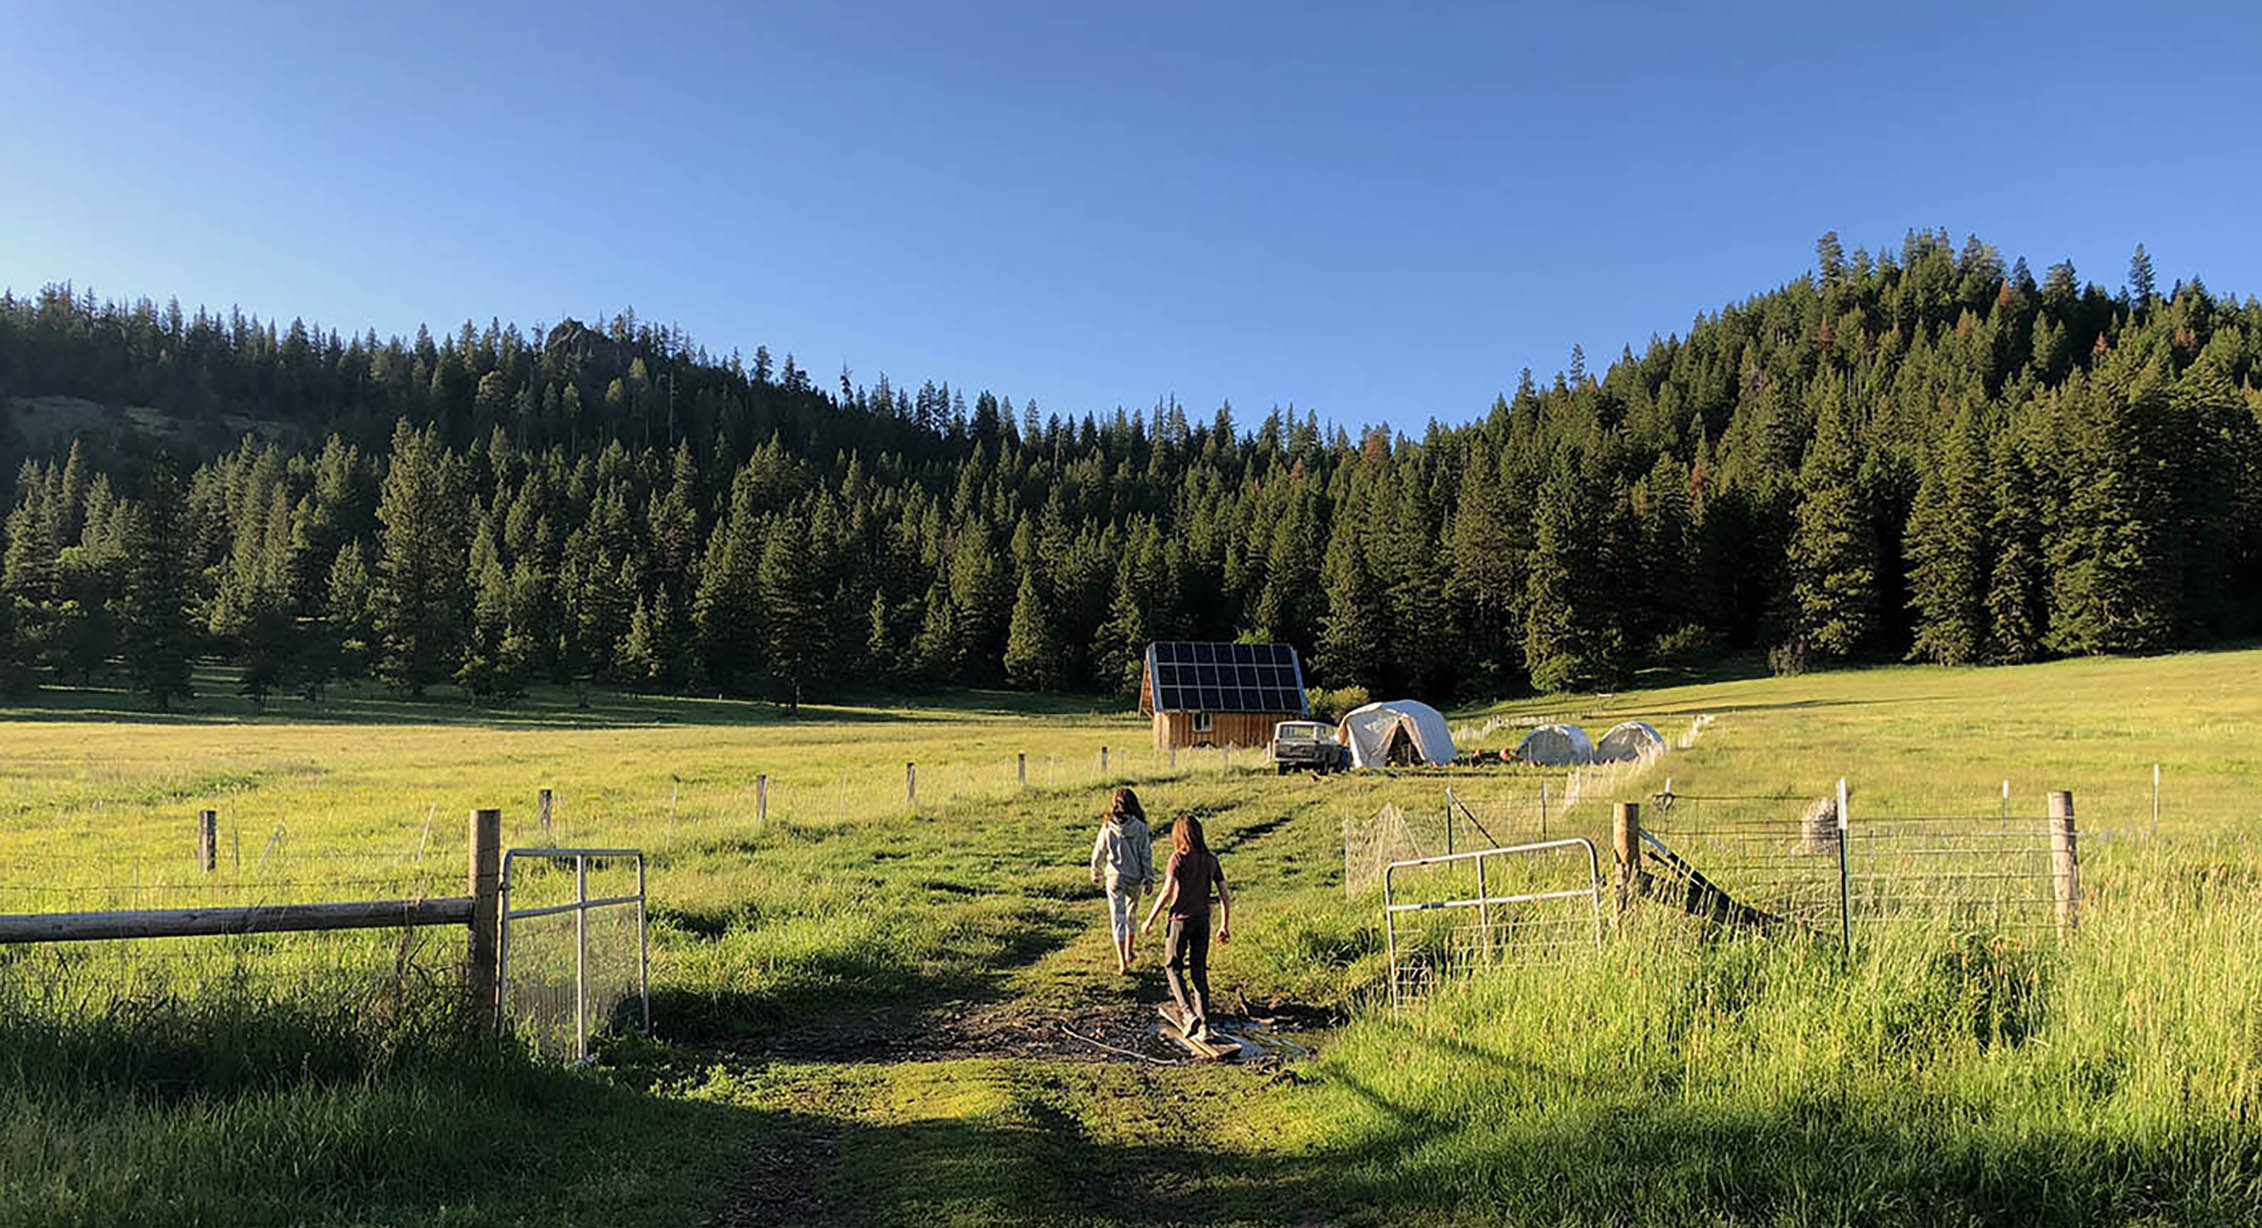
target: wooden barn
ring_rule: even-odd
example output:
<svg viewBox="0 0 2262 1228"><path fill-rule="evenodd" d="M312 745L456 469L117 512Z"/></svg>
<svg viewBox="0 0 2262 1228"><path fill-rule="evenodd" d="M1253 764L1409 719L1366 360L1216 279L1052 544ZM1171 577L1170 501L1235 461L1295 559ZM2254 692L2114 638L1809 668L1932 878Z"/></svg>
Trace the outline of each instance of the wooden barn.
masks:
<svg viewBox="0 0 2262 1228"><path fill-rule="evenodd" d="M1140 714L1152 716L1155 748L1268 746L1277 722L1310 718L1297 652L1288 645L1171 641L1148 644L1140 695Z"/></svg>

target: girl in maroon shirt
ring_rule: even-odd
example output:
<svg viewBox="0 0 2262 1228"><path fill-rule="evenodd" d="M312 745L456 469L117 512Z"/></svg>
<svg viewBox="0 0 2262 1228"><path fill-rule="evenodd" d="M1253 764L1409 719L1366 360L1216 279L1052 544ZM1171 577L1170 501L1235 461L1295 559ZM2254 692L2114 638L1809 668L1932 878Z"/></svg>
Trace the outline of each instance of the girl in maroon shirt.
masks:
<svg viewBox="0 0 2262 1228"><path fill-rule="evenodd" d="M1207 969L1212 888L1216 894L1220 916L1216 937L1220 943L1230 942L1230 896L1218 859L1208 850L1200 821L1189 814L1176 819L1172 833L1173 852L1166 869L1163 887L1140 928L1143 935L1166 907L1170 915L1166 936L1166 976L1176 1003L1188 1018L1190 1034L1196 1039L1207 1039L1206 1011L1210 996Z"/></svg>

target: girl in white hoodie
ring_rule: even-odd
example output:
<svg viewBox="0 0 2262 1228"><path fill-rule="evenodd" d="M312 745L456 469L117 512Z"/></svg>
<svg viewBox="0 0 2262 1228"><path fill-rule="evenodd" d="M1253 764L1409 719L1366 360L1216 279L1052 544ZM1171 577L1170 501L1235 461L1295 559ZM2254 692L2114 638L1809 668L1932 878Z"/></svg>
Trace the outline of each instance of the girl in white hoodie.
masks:
<svg viewBox="0 0 2262 1228"><path fill-rule="evenodd" d="M1128 975L1132 967L1136 926L1134 918L1136 904L1143 892L1152 888L1154 879L1150 834L1142 806L1133 790L1126 786L1115 789L1095 840L1091 856L1092 882L1105 886L1119 975Z"/></svg>

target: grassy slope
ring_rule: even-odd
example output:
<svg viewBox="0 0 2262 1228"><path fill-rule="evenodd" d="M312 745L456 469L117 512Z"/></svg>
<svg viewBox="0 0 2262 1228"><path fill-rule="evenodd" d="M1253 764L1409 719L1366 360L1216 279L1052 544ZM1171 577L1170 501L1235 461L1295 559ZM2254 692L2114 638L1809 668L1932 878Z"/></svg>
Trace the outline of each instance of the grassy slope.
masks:
<svg viewBox="0 0 2262 1228"><path fill-rule="evenodd" d="M194 808L216 804L251 846L288 827L274 861L309 882L363 864L342 854L413 850L435 811L431 878L461 866L461 812L499 802L522 839L535 786L556 786L569 837L654 850L655 996L667 1045L624 1047L598 1077L532 1074L488 1055L397 1042L401 1026L318 1018L325 995L276 991L273 1010L249 1022L228 986L122 1013L126 1033L52 1026L34 1003L0 1060L0 1222L686 1222L737 1197L879 1223L1292 1222L1313 1218L1566 1222L2249 1222L2257 1210L2258 983L2238 942L2262 914L2252 831L2262 653L2235 653L1985 671L1888 670L1505 705L1504 713L1649 718L1671 738L1702 713L1719 718L1662 769L1683 793L1823 789L1849 775L1861 813L1992 809L2006 776L2025 810L2046 787L2078 791L2093 904L2088 934L2070 954L1935 935L1883 944L1850 969L1802 946L1696 945L1662 927L1564 970L1510 972L1399 1020L1362 1016L1291 1086L1242 1075L1061 1061L768 1061L731 1054L782 1025L891 1019L956 1002L1032 1011L1121 1001L1081 866L1104 743L1157 810L1205 812L1245 901L1244 940L1219 952L1219 986L1352 1004L1380 974L1370 909L1341 898L1339 825L1389 800L1435 812L1443 782L1432 775L1316 782L1202 768L1172 775L1134 753L1144 730L1126 718L857 708L787 725L729 704L621 704L587 717L550 702L490 724L370 699L263 719L75 720L86 701L0 723L0 908L14 885L95 883L87 858L144 855L176 879ZM1551 827L1595 830L1611 796L1646 794L1658 779L1616 779L1563 815L1561 778L1520 771L1453 780L1487 814L1524 817L1543 777L1558 800ZM2146 826L2152 762L2167 765L2160 843L2095 837ZM921 761L924 807L907 818L900 795L903 760ZM769 826L752 824L753 772L776 777ZM214 970L172 960L152 978L172 989ZM1011 754L1024 749L1043 788L1010 788ZM105 890L63 899L137 903L159 893ZM23 1043L59 1033L61 1054Z"/></svg>

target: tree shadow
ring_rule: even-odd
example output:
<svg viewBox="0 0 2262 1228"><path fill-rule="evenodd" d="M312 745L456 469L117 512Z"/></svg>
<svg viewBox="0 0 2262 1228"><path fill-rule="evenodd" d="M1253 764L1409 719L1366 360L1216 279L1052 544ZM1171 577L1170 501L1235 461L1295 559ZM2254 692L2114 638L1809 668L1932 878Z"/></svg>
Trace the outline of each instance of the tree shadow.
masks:
<svg viewBox="0 0 2262 1228"><path fill-rule="evenodd" d="M2250 1132L2242 1145L2206 1122L2131 1137L2124 1132L2040 1128L1990 1129L1961 1106L1911 1090L1892 1103L1849 1105L1818 1095L1751 1110L1692 1107L1666 1097L1536 1068L1530 1076L1568 1091L1559 1107L1503 1126L1481 1108L1451 1115L1397 1103L1350 1074L1328 1072L1318 1087L1172 1090L1173 1072L1155 1072L1142 1096L1312 1097L1337 1089L1374 1110L1349 1138L1304 1149L1267 1147L1244 1131L1177 1136L1168 1124L1101 1130L1085 1114L1109 1114L1105 1096L1077 1103L1049 1089L1040 1071L1003 1076L1008 1102L1001 1111L836 1124L836 1166L819 1194L827 1218L873 1224L954 1222L1017 1225L1300 1225L1316 1223L1817 1224L2251 1224L2262 1208L2254 1183L2262 1172ZM1326 1112L1310 1100L1289 1111Z"/></svg>
<svg viewBox="0 0 2262 1228"><path fill-rule="evenodd" d="M320 700L277 694L260 703L238 693L234 671L209 665L197 671L196 695L166 712L152 711L141 697L121 687L44 685L0 704L0 721L72 722L190 726L281 724L462 727L507 730L605 730L644 727L794 727L829 724L936 724L983 717L1102 717L1120 714L1105 702L1088 697L952 690L917 696L845 696L828 703L804 703L796 716L777 703L759 699L653 695L598 689L581 698L571 688L545 685L530 688L525 696L505 703L480 703L450 687L434 687L422 696L411 696L370 683L332 687Z"/></svg>

